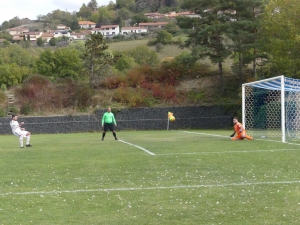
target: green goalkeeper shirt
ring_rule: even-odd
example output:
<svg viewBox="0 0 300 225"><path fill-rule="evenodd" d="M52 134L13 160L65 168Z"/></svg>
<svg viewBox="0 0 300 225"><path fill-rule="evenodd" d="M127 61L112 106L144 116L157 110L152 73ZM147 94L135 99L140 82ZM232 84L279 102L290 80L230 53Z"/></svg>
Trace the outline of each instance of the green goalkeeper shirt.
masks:
<svg viewBox="0 0 300 225"><path fill-rule="evenodd" d="M104 113L104 114L102 118L102 125L105 123L112 123L116 124L116 119L115 121L114 114L111 112L108 112Z"/></svg>

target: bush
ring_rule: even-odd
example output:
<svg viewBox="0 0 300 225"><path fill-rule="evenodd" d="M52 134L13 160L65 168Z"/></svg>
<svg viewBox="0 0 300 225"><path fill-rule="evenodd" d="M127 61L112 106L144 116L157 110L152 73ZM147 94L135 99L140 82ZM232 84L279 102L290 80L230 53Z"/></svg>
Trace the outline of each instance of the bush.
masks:
<svg viewBox="0 0 300 225"><path fill-rule="evenodd" d="M0 111L0 117L5 117L6 115L6 110L5 110L1 108Z"/></svg>
<svg viewBox="0 0 300 225"><path fill-rule="evenodd" d="M24 115L28 115L32 112L31 107L32 106L28 103L24 103L21 107L20 109L20 113Z"/></svg>
<svg viewBox="0 0 300 225"><path fill-rule="evenodd" d="M128 87L121 87L123 88L118 88L113 97L113 99L120 103L126 104L127 105L131 107L150 107L154 105L154 101L155 101L145 90L141 89L135 89Z"/></svg>
<svg viewBox="0 0 300 225"><path fill-rule="evenodd" d="M159 83L154 83L151 85L151 89L153 97L158 99L169 100L176 100L177 95L177 91L176 91L175 87L172 86Z"/></svg>
<svg viewBox="0 0 300 225"><path fill-rule="evenodd" d="M78 106L81 109L88 107L91 103L91 100L94 92L93 91L90 87L89 85L81 83L77 83L75 86L75 88L73 96L72 95L74 106Z"/></svg>
<svg viewBox="0 0 300 225"><path fill-rule="evenodd" d="M115 89L119 87L122 87L127 86L127 80L125 76L119 75L120 76L115 75L110 77L105 78L103 82L102 83L103 86L110 89Z"/></svg>
<svg viewBox="0 0 300 225"><path fill-rule="evenodd" d="M18 103L22 105L25 103L30 105L32 110L36 111L47 110L52 107L51 106L52 94L53 90L53 86L51 82L46 77L38 75L34 75L27 78L19 89L16 89L16 93L15 93L18 98Z"/></svg>
<svg viewBox="0 0 300 225"><path fill-rule="evenodd" d="M145 81L145 75L139 72L139 71L135 69L130 71L129 71L127 75L127 81L129 86L132 87L138 87L142 85Z"/></svg>
<svg viewBox="0 0 300 225"><path fill-rule="evenodd" d="M7 97L4 91L0 89L0 104L8 102L7 101Z"/></svg>
<svg viewBox="0 0 300 225"><path fill-rule="evenodd" d="M58 79L55 83L51 82L46 77L35 75L25 80L23 85L15 90L15 93L18 100L17 104L21 105L20 110L21 114L27 115L33 112L42 112L55 110L63 108L77 108L82 109L86 108L91 104L91 100L94 93L93 92L89 85L81 82L76 82L70 78L64 78Z"/></svg>
<svg viewBox="0 0 300 225"><path fill-rule="evenodd" d="M205 98L205 91L201 90L199 91L191 90L193 91L189 91L187 94L187 96L194 104L200 102L198 101L203 101Z"/></svg>

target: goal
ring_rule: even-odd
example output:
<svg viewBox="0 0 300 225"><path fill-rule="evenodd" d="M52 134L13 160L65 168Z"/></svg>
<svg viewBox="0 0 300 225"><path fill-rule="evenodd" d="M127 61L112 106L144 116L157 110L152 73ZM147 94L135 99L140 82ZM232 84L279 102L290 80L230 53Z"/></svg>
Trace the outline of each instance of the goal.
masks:
<svg viewBox="0 0 300 225"><path fill-rule="evenodd" d="M284 142L295 142L300 143L300 80L289 78L282 76L278 76L272 78L244 84L242 86L242 121L245 128L249 134L255 138L263 138L281 141Z"/></svg>

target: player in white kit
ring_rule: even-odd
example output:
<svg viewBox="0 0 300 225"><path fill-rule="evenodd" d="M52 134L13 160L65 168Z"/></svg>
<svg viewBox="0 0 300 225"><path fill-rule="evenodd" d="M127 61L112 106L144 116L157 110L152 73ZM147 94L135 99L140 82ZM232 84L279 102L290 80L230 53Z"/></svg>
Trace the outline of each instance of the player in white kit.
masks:
<svg viewBox="0 0 300 225"><path fill-rule="evenodd" d="M12 119L10 123L11 129L12 129L12 133L19 138L20 146L21 148L25 147L23 145L23 138L27 137L26 138L26 147L33 147L30 145L30 141L31 133L27 131L23 128L20 127L25 123L23 122L22 122L19 124L17 120L18 119L17 115L12 114Z"/></svg>

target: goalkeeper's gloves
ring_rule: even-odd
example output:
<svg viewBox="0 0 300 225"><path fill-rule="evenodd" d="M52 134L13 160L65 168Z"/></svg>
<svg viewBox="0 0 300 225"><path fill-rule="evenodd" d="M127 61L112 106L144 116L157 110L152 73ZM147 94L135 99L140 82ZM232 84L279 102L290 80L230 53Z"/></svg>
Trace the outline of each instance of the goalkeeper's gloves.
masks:
<svg viewBox="0 0 300 225"><path fill-rule="evenodd" d="M232 137L236 134L232 134L232 135L229 136Z"/></svg>

